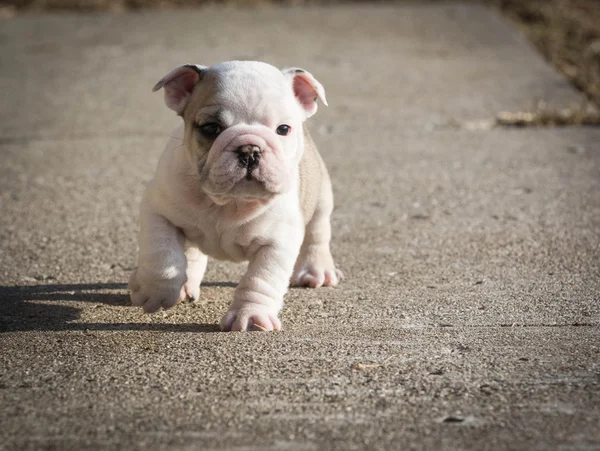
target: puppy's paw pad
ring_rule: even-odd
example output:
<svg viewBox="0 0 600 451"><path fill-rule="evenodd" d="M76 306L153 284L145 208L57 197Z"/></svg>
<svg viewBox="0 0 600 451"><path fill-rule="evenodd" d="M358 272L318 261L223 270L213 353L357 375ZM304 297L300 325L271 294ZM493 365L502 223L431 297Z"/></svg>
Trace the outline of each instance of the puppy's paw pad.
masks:
<svg viewBox="0 0 600 451"><path fill-rule="evenodd" d="M277 316L277 311L273 309L253 304L239 308L231 308L221 321L221 329L224 331L277 331L281 330L281 323Z"/></svg>

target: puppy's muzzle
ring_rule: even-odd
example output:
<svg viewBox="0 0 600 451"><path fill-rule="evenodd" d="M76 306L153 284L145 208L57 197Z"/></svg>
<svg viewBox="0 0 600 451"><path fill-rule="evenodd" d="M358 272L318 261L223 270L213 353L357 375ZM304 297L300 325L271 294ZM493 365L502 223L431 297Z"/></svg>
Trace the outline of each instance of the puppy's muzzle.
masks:
<svg viewBox="0 0 600 451"><path fill-rule="evenodd" d="M261 150L257 145L249 144L238 147L235 151L237 155L239 163L241 167L246 169L247 173L246 178L251 181L252 177L252 173L259 165L261 154Z"/></svg>

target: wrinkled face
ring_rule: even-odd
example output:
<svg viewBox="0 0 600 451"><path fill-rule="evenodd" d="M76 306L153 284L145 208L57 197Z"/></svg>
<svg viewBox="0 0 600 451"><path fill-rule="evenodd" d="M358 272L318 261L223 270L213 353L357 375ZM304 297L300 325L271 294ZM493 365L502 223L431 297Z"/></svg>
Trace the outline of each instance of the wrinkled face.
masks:
<svg viewBox="0 0 600 451"><path fill-rule="evenodd" d="M288 191L301 158L303 149L303 121L316 110L315 99L320 95L317 91L320 87L312 86L312 75L300 70L292 70L285 73L265 63L249 62L229 62L206 68L195 69L195 73L187 72L163 84L167 105L179 112L185 122L185 147L197 171L202 189L217 203L225 203L232 198L252 200L269 198ZM189 92L185 99L178 98Z"/></svg>
<svg viewBox="0 0 600 451"><path fill-rule="evenodd" d="M224 197L264 198L287 191L295 168L301 157L303 114L294 96L291 81L275 68L266 67L259 71L233 66L221 70L207 71L193 93L189 104L184 113L187 147L196 157L195 161L203 189L211 196Z"/></svg>

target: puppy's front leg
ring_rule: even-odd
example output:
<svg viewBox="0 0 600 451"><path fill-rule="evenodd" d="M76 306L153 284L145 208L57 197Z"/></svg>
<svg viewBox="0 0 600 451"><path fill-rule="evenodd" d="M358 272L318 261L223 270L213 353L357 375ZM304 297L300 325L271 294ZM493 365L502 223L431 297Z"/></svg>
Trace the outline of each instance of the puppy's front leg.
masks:
<svg viewBox="0 0 600 451"><path fill-rule="evenodd" d="M250 260L247 272L242 278L234 294L234 299L227 314L222 319L221 326L223 330L228 331L264 330L269 331L282 329L278 314L283 304L283 297L287 291L295 260L298 254L301 238L291 243L266 245L259 248Z"/></svg>
<svg viewBox="0 0 600 451"><path fill-rule="evenodd" d="M148 211L142 211L140 222L140 234L139 243L140 249L138 267L131 275L129 285L131 292L131 300L134 305L143 306L144 311L148 313L156 312L162 307L166 309L175 305L186 297L186 293L183 287L186 280L186 257L184 253L184 237L181 231L162 216Z"/></svg>

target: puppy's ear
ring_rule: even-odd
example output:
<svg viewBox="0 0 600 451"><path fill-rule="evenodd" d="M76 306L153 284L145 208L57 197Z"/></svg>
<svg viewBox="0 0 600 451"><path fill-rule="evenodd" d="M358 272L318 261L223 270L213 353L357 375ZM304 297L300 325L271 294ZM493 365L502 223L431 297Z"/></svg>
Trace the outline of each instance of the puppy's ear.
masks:
<svg viewBox="0 0 600 451"><path fill-rule="evenodd" d="M152 91L155 92L162 88L165 88L165 104L171 109L181 115L188 100L196 84L201 80L205 67L196 65L184 65L174 69L166 75L153 87Z"/></svg>
<svg viewBox="0 0 600 451"><path fill-rule="evenodd" d="M292 78L292 87L295 95L298 101L304 110L307 118L315 114L317 110L317 97L327 106L324 87L308 72L299 68L287 68L282 71L287 76Z"/></svg>

